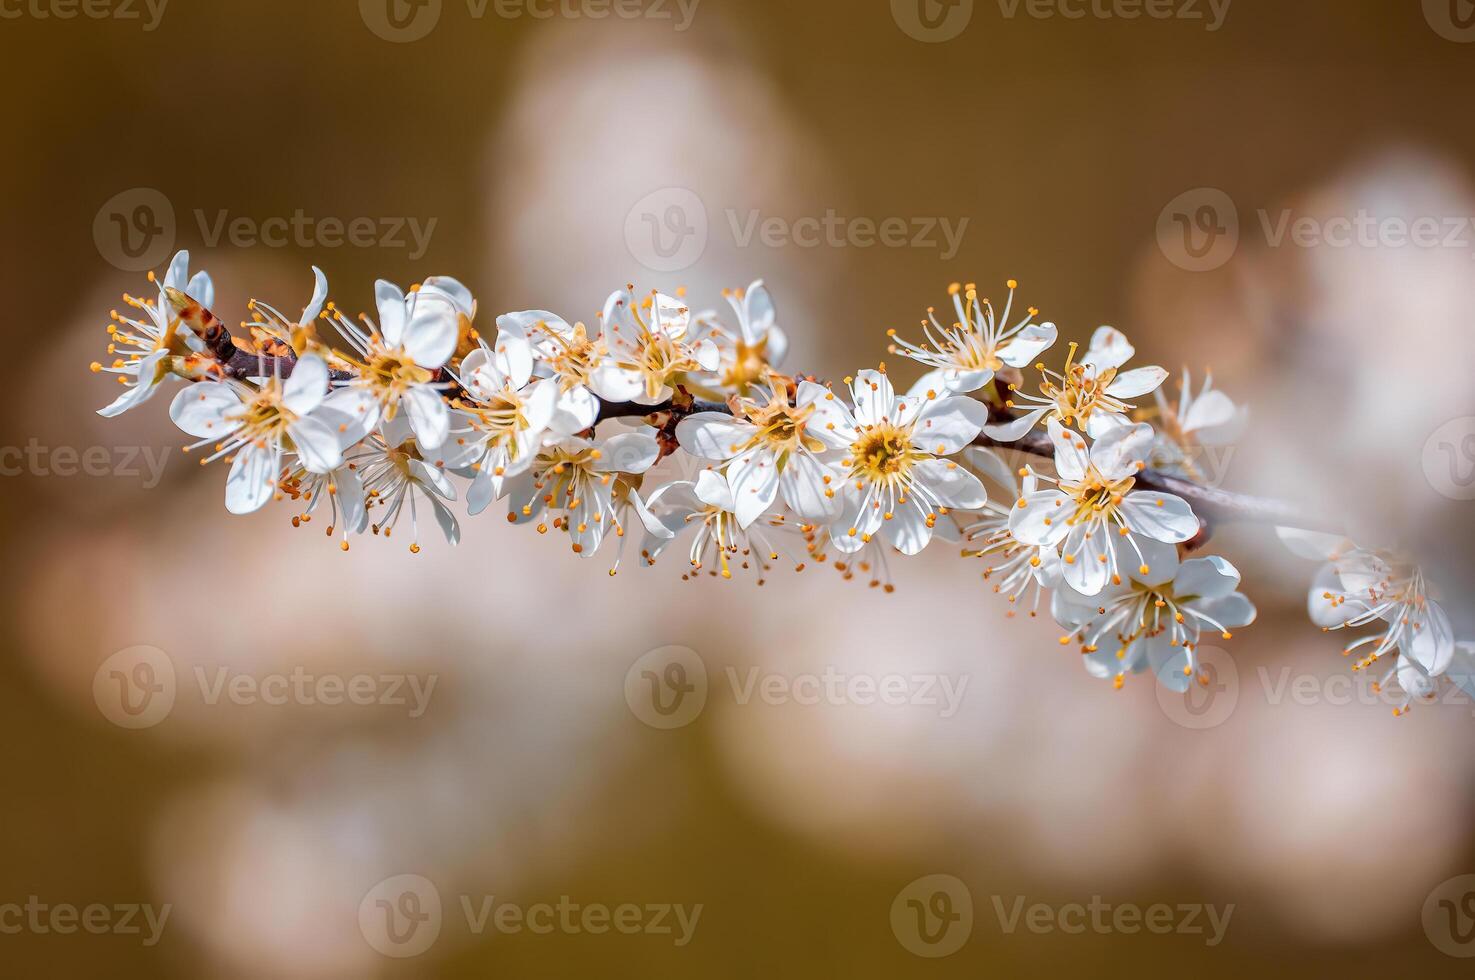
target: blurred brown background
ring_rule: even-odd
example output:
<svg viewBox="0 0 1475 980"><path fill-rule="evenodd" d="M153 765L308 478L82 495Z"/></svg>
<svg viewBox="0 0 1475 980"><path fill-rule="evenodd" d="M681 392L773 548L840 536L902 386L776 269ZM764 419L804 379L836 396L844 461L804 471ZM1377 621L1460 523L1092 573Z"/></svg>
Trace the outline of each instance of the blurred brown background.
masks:
<svg viewBox="0 0 1475 980"><path fill-rule="evenodd" d="M345 309L370 308L373 279L457 275L478 294L484 330L501 311L541 306L587 320L620 283L689 287L695 305L718 304L718 289L766 277L794 346L788 365L836 378L883 357L885 328L911 325L959 279L997 291L1007 277L1073 340L1108 322L1135 338L1144 363L1193 367L1253 406L1253 432L1223 477L1230 486L1345 504L1385 539L1423 547L1462 635L1469 636L1471 505L1432 493L1419 461L1431 431L1471 410L1474 226L1440 247L1274 245L1279 216L1436 217L1446 229L1474 214L1475 133L1466 121L1475 68L1465 0L1233 1L1217 27L1207 2L1158 7L1205 18L1123 18L1134 4L967 4L722 0L625 6L643 16L596 18L597 0L549 5L373 2L103 3L67 19L68 0L16 0L0 20L10 139L0 159L8 370L0 445L44 449L1 483L8 566L1 714L0 903L171 906L156 944L129 933L0 932L0 972L12 977L709 976L1010 976L1064 969L1098 975L1468 975L1468 965L1436 948L1425 904L1440 882L1475 871L1475 714L1467 703L1422 708L1398 722L1376 698L1327 696L1348 665L1302 614L1309 567L1282 556L1265 529L1229 529L1219 549L1239 565L1262 619L1225 646L1238 665L1237 702L1207 728L1165 706L1145 679L1117 692L1088 678L1043 622L1015 619L946 544L891 568L898 591L886 597L823 567L755 585L680 582L680 559L607 577L612 552L585 561L488 513L466 522L460 549L367 542L346 555L278 507L245 519L223 512L223 474L183 459L162 398L114 423L91 414L114 393L85 367L101 354L108 313L178 246L214 275L223 319L238 322L253 295L295 313L321 265ZM957 713L931 707L739 703L724 668L795 674L926 675L968 684ZM518 903L703 905L691 937L473 932L460 898ZM1236 906L1222 944L1191 934L1008 932L995 909L1092 901ZM207 703L195 678L230 674L436 677L424 714L393 706ZM697 650L711 682L702 716L670 732L644 725L623 694L632 663L667 644ZM379 881L406 873L434 882L445 908L439 939L416 958L382 957L365 937L359 907ZM139 644L164 650L179 679L173 711L141 731L110 724L93 691L103 661ZM907 884L932 873L961 880L974 903L967 943L946 959L915 956L891 912ZM900 246L742 242L749 219L823 217L828 211L925 232ZM1172 202L1206 187L1232 202L1239 239L1201 272L1172 241ZM706 210L705 247L672 270L642 236L685 192ZM373 223L370 244L339 244L323 226L279 246L253 238L297 215ZM105 473L66 476L58 448L105 447ZM1321 692L1298 703L1280 685L1286 668ZM955 250L919 220L963 230ZM213 240L222 215L246 230ZM1222 206L1204 228L1230 234Z"/></svg>

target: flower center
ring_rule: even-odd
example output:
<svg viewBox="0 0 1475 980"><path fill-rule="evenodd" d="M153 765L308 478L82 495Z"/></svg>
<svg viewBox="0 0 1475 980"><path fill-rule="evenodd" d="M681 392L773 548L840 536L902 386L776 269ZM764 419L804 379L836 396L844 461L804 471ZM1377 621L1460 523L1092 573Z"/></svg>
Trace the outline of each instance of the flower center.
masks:
<svg viewBox="0 0 1475 980"><path fill-rule="evenodd" d="M766 355L767 337L750 346L740 339L736 342L734 364L723 374L723 383L728 386L741 387L755 384L764 378L768 370Z"/></svg>
<svg viewBox="0 0 1475 980"><path fill-rule="evenodd" d="M853 476L875 482L891 482L905 475L915 460L910 433L888 422L882 422L865 431L851 447Z"/></svg>
<svg viewBox="0 0 1475 980"><path fill-rule="evenodd" d="M381 348L372 352L362 376L370 385L387 393L391 400L396 400L411 387L429 382L433 376L432 372L415 364L401 348L390 350Z"/></svg>
<svg viewBox="0 0 1475 980"><path fill-rule="evenodd" d="M750 422L760 429L752 438L749 445L767 444L777 453L782 454L803 447L815 452L823 451L823 443L806 433L807 423L814 410L814 405L797 408L792 407L785 401L777 399L767 405L748 409L747 416Z"/></svg>
<svg viewBox="0 0 1475 980"><path fill-rule="evenodd" d="M1135 483L1135 476L1129 476L1113 481L1106 479L1093 465L1078 484L1061 482L1060 487L1073 498L1077 507L1069 522L1071 525L1110 518Z"/></svg>
<svg viewBox="0 0 1475 980"><path fill-rule="evenodd" d="M232 418L240 420L242 437L257 444L281 441L285 436L287 427L298 419L283 403L279 386L273 383L259 390Z"/></svg>

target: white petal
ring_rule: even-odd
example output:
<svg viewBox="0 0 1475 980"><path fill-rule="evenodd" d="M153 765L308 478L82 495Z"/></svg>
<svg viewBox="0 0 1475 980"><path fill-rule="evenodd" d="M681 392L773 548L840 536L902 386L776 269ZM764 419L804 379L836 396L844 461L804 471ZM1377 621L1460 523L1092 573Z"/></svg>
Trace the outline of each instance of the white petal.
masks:
<svg viewBox="0 0 1475 980"><path fill-rule="evenodd" d="M249 514L259 509L272 499L279 468L279 457L275 449L248 444L237 452L227 479L226 494L226 508L232 514Z"/></svg>
<svg viewBox="0 0 1475 980"><path fill-rule="evenodd" d="M534 368L534 356L532 346L525 335L514 329L503 329L499 330L494 347L499 368L514 388L520 388L526 385L532 376Z"/></svg>
<svg viewBox="0 0 1475 980"><path fill-rule="evenodd" d="M1455 650L1452 626L1447 615L1439 604L1431 600L1426 603L1423 619L1419 623L1408 649L1403 651L1404 656L1418 663L1432 676L1439 676L1448 669Z"/></svg>
<svg viewBox="0 0 1475 980"><path fill-rule="evenodd" d="M305 326L311 325L317 318L321 312L326 301L328 293L328 285L326 277L322 270L313 265L312 269L315 280L314 289L311 299L303 311L299 324ZM203 305L209 306L201 300Z"/></svg>
<svg viewBox="0 0 1475 980"><path fill-rule="evenodd" d="M779 475L775 457L772 451L766 447L759 447L748 451L732 460L727 469L728 480L735 506L734 511L741 527L747 528L772 507L778 491Z"/></svg>
<svg viewBox="0 0 1475 980"><path fill-rule="evenodd" d="M593 469L600 472L643 473L655 464L659 456L659 443L652 431L638 431L617 434L603 441L599 446L601 454Z"/></svg>
<svg viewBox="0 0 1475 980"><path fill-rule="evenodd" d="M185 387L176 394L170 406L170 417L181 430L198 438L223 438L240 427L240 419L228 419L226 416L241 412L243 402L238 392L229 384L214 382L198 382Z"/></svg>
<svg viewBox="0 0 1475 980"><path fill-rule="evenodd" d="M809 522L828 523L837 517L841 510L841 502L835 488L841 479L833 470L808 453L791 453L780 476L780 492L798 518Z"/></svg>
<svg viewBox="0 0 1475 980"><path fill-rule="evenodd" d="M378 315L378 326L381 334L388 346L397 348L402 343L405 330L405 299L403 291L397 286L385 280L378 280L375 284L376 304Z"/></svg>
<svg viewBox="0 0 1475 980"><path fill-rule="evenodd" d="M759 431L757 427L750 423L736 420L726 414L714 412L703 412L688 416L677 425L676 433L679 444L688 452L697 457L720 461L730 459L742 451Z"/></svg>
<svg viewBox="0 0 1475 980"><path fill-rule="evenodd" d="M326 363L317 354L307 354L297 361L283 387L283 405L296 415L306 415L318 407L326 397L329 383L329 371Z"/></svg>
<svg viewBox="0 0 1475 980"><path fill-rule="evenodd" d="M430 502L433 508L436 520L449 544L455 545L459 543L460 536L459 525L455 516L442 500L432 495Z"/></svg>
<svg viewBox="0 0 1475 980"><path fill-rule="evenodd" d="M401 405L408 417L419 444L427 450L437 449L448 436L449 418L447 406L439 391L426 385L414 385L402 395Z"/></svg>
<svg viewBox="0 0 1475 980"><path fill-rule="evenodd" d="M632 401L643 393L644 387L641 376L635 371L624 368L608 361L599 365L591 374L589 387L601 398L611 402L627 402Z"/></svg>
<svg viewBox="0 0 1475 980"><path fill-rule="evenodd" d="M505 482L494 475L492 467L484 465L477 473L466 492L467 510L468 516L475 516L483 512L497 497Z"/></svg>
<svg viewBox="0 0 1475 980"><path fill-rule="evenodd" d="M1001 442L1011 442L1016 441L1029 433L1047 412L1048 408L1039 408L1007 423L988 425L984 426L983 433L991 438Z"/></svg>
<svg viewBox="0 0 1475 980"><path fill-rule="evenodd" d="M1177 543L1191 539L1198 533L1200 525L1189 504L1178 496L1152 491L1134 491L1127 495L1118 509L1131 531L1164 543Z"/></svg>
<svg viewBox="0 0 1475 980"><path fill-rule="evenodd" d="M1007 503L1013 504L1020 494L1020 485L1016 470L1012 469L997 452L988 448L974 446L964 450L964 460L979 474L1005 491Z"/></svg>
<svg viewBox="0 0 1475 980"><path fill-rule="evenodd" d="M963 395L954 395L925 401L918 417L913 436L914 443L926 451L938 455L949 455L959 452L978 436L988 417L988 409L984 403Z"/></svg>
<svg viewBox="0 0 1475 980"><path fill-rule="evenodd" d="M1044 351L1055 343L1058 333L1056 324L1049 322L1028 326L1015 335L998 353L999 358L1006 364L1018 368L1027 367Z"/></svg>
<svg viewBox="0 0 1475 980"><path fill-rule="evenodd" d="M721 368L721 352L714 342L709 339L702 339L692 346L692 354L701 370L708 372L715 372Z"/></svg>
<svg viewBox="0 0 1475 980"><path fill-rule="evenodd" d="M981 481L963 466L942 459L931 459L917 462L913 468L914 477L937 501L940 506L951 509L970 510L982 507L987 500L987 494Z"/></svg>
<svg viewBox="0 0 1475 980"><path fill-rule="evenodd" d="M165 274L162 285L171 288L187 292L190 254L187 250L179 250L173 256Z"/></svg>
<svg viewBox="0 0 1475 980"><path fill-rule="evenodd" d="M1180 566L1173 580L1174 593L1180 597L1195 596L1214 598L1233 593L1238 587L1241 575L1230 562L1219 556L1208 556L1184 561Z"/></svg>
<svg viewBox="0 0 1475 980"><path fill-rule="evenodd" d="M1133 426L1114 426L1095 441L1090 452L1090 461L1102 475L1110 480L1118 480L1139 473L1151 449L1154 435L1151 425L1144 423Z"/></svg>
<svg viewBox="0 0 1475 980"><path fill-rule="evenodd" d="M933 535L933 529L929 527L927 510L917 498L912 498L905 504L899 504L890 521L883 521L882 529L886 537L898 551L905 555L911 556L920 553L930 541Z"/></svg>
<svg viewBox="0 0 1475 980"><path fill-rule="evenodd" d="M893 413L895 398L893 386L886 375L874 370L867 369L858 372L851 385L855 420L859 426L873 426Z"/></svg>
<svg viewBox="0 0 1475 980"><path fill-rule="evenodd" d="M843 448L852 444L859 436L852 416L841 400L827 387L807 381L801 381L797 387L796 407L803 408L813 404L814 410L806 426L806 432L819 439L831 448Z"/></svg>
<svg viewBox="0 0 1475 980"><path fill-rule="evenodd" d="M339 506L341 527L352 533L363 531L367 518L364 493L361 480L354 470L343 465L332 473L332 492Z"/></svg>
<svg viewBox="0 0 1475 980"><path fill-rule="evenodd" d="M431 310L418 313L405 328L403 340L405 351L418 367L435 370L444 365L455 351L458 338L456 323L442 312Z"/></svg>
<svg viewBox="0 0 1475 980"><path fill-rule="evenodd" d="M1182 428L1188 432L1225 425L1233 421L1236 415L1236 407L1230 398L1222 392L1215 390L1209 390L1193 401L1181 421Z"/></svg>
<svg viewBox="0 0 1475 980"><path fill-rule="evenodd" d="M1161 685L1179 693L1186 693L1193 679L1188 671L1189 667L1188 651L1181 645L1173 646L1167 632L1142 639L1147 654L1147 661Z"/></svg>
<svg viewBox="0 0 1475 980"><path fill-rule="evenodd" d="M1106 389L1107 394L1118 399L1129 399L1149 393L1159 388L1168 376L1168 371L1155 365L1126 371L1118 375Z"/></svg>
<svg viewBox="0 0 1475 980"><path fill-rule="evenodd" d="M1092 368L1099 374L1107 370L1119 367L1133 356L1135 350L1123 333L1109 326L1101 326L1093 334L1087 354L1079 362Z"/></svg>
<svg viewBox="0 0 1475 980"><path fill-rule="evenodd" d="M584 385L576 385L571 388L558 394L555 415L550 424L559 434L572 435L583 431L594 425L598 417L599 403L595 395Z"/></svg>
<svg viewBox="0 0 1475 980"><path fill-rule="evenodd" d="M1073 511L1070 499L1065 493L1053 488L1034 492L1024 497L1025 506L1020 507L1016 501L1011 507L1009 525L1016 539L1029 545L1053 545L1059 543L1070 531L1068 520Z"/></svg>
<svg viewBox="0 0 1475 980"><path fill-rule="evenodd" d="M1286 548L1298 557L1319 561L1329 560L1333 555L1344 553L1352 547L1352 542L1343 536L1335 535L1295 528L1278 526L1275 531Z"/></svg>
<svg viewBox="0 0 1475 980"><path fill-rule="evenodd" d="M382 413L382 407L369 391L359 387L351 386L337 389L327 396L315 414L324 418L339 430L340 444L346 448L360 441L377 426Z"/></svg>
<svg viewBox="0 0 1475 980"><path fill-rule="evenodd" d="M730 512L734 511L733 496L726 478L711 470L703 470L695 480L694 495L703 503Z"/></svg>
<svg viewBox="0 0 1475 980"><path fill-rule="evenodd" d="M1104 560L1113 546L1108 532L1103 522L1093 521L1073 527L1069 532L1062 547L1062 557L1068 559L1063 567L1064 580L1071 587L1084 596L1097 596L1106 586L1110 578L1109 560Z"/></svg>
<svg viewBox="0 0 1475 980"><path fill-rule="evenodd" d="M288 427L288 433L304 466L312 473L328 473L342 465L342 455L338 433L332 425L321 419L309 416L298 419Z"/></svg>
<svg viewBox="0 0 1475 980"><path fill-rule="evenodd" d="M1250 625L1256 619L1256 610L1252 603L1241 593L1233 592L1228 594L1189 602L1187 608L1200 612L1222 626L1230 630Z"/></svg>
<svg viewBox="0 0 1475 980"><path fill-rule="evenodd" d="M1055 462L1058 474L1061 480L1072 483L1080 482L1085 476L1090 464L1091 452L1084 438L1062 426L1058 420L1050 419L1047 429L1052 444L1055 448Z"/></svg>

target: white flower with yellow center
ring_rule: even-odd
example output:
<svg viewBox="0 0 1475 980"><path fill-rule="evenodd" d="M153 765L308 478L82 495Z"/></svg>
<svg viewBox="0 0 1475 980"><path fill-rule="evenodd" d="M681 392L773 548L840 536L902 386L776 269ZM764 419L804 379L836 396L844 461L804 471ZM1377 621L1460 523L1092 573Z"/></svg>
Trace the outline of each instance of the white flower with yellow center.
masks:
<svg viewBox="0 0 1475 980"><path fill-rule="evenodd" d="M528 471L555 415L558 394L556 382L544 379L532 380L532 354L525 340L517 333L499 332L495 350L483 344L462 359L458 379L466 394L454 401L448 427L449 437L430 454L436 466L473 477L467 492L468 514L475 516L504 494L508 479Z"/></svg>
<svg viewBox="0 0 1475 980"><path fill-rule="evenodd" d="M307 471L327 474L343 462L339 431L318 412L324 407L328 386L328 369L322 359L310 354L298 361L285 383L276 377L265 379L259 389L235 380L195 383L176 394L169 415L182 430L202 440L189 448L215 443L215 452L202 463L233 454L226 492L227 510L241 515L257 510L272 498L282 471L283 454L295 453Z"/></svg>
<svg viewBox="0 0 1475 980"><path fill-rule="evenodd" d="M1039 310L1029 307L1026 316L1011 325L1010 321L1017 282L1011 279L1007 283L1009 295L1002 312L997 318L989 300L979 298L975 284L949 286L956 318L948 328L937 319L934 308L929 307L927 320L921 322L926 341L919 344L898 338L896 330L886 332L892 340L889 350L943 372L941 378L948 390L958 393L974 392L989 383L1003 367L1024 368L1057 340L1057 328L1053 322L1034 323Z"/></svg>
<svg viewBox="0 0 1475 980"><path fill-rule="evenodd" d="M735 331L728 327L716 311L705 311L696 318L700 336L709 337L718 347L720 363L712 380L720 388L742 394L763 383L771 371L780 365L788 349L788 338L777 323L776 311L771 297L762 280L756 280L745 289L723 290L723 295L731 307L737 326Z"/></svg>
<svg viewBox="0 0 1475 980"><path fill-rule="evenodd" d="M535 373L555 379L558 391L557 408L550 428L562 435L575 435L592 427L599 417L599 397L592 389L595 372L600 371L602 389L610 393L610 401L629 401L642 393L643 381L639 372L610 363L606 345L602 337L590 337L582 321L571 325L561 317L544 310L510 312L497 318L501 333L524 337L536 356Z"/></svg>
<svg viewBox="0 0 1475 980"><path fill-rule="evenodd" d="M421 308L416 291L407 297L396 285L382 280L376 281L377 325L364 316L362 327L337 313L333 321L342 336L354 348L357 358L337 354L333 358L354 375L329 397L330 407L351 420L346 431L356 442L384 420L394 420L403 410L420 446L433 450L446 439L449 422L448 409L442 394L449 383L437 380L437 373L451 358L457 343L457 323L443 302L430 301Z"/></svg>
<svg viewBox="0 0 1475 980"><path fill-rule="evenodd" d="M818 419L808 427L813 431L828 430L845 445L840 484L841 512L830 528L836 548L844 552L855 552L880 531L903 555L917 554L930 542L939 518L953 509L975 510L988 500L979 478L945 457L958 453L975 439L988 415L986 405L963 395L943 395L927 386L927 377L906 396L897 396L887 375L877 370L860 371L851 384L853 411L830 393L813 401Z"/></svg>
<svg viewBox="0 0 1475 980"><path fill-rule="evenodd" d="M809 522L828 523L840 514L840 500L835 496L840 474L824 459L850 444L833 424L835 413L819 410L817 403L833 400L832 392L820 385L803 380L797 384L795 401L791 402L786 379L771 375L768 388L757 398L736 399L737 416L711 412L693 414L679 422L675 433L682 448L697 457L726 463L724 474L729 484L740 526L747 529L781 497L797 517Z"/></svg>
<svg viewBox="0 0 1475 980"><path fill-rule="evenodd" d="M633 401L640 404L656 404L672 397L674 385L683 382L688 374L717 371L721 361L717 347L710 338L691 338L691 312L683 301L654 291L641 301L635 300L630 288L612 293L606 302L601 318L601 334L610 356L591 373L592 391L608 401ZM631 388L632 371L639 383Z"/></svg>
<svg viewBox="0 0 1475 980"><path fill-rule="evenodd" d="M1025 414L1007 423L986 426L984 432L992 438L1008 442L1020 439L1043 420L1059 421L1099 439L1109 427L1128 423L1127 413L1136 406L1125 401L1155 391L1169 375L1162 367L1153 366L1121 371L1121 367L1136 351L1120 331L1104 326L1097 329L1085 356L1076 361L1077 344L1072 343L1063 372L1057 374L1037 364L1041 377L1038 395L1022 393L1011 384L1007 408L1024 408Z"/></svg>
<svg viewBox="0 0 1475 980"><path fill-rule="evenodd" d="M1133 489L1154 437L1149 424L1113 426L1089 448L1084 437L1067 430L1053 418L1047 427L1054 447L1058 487L1026 493L1018 500L1010 518L1010 532L1023 544L1058 548L1064 565L1063 574L1066 583L1084 596L1093 596L1122 579L1114 540L1119 537L1130 548L1138 567L1151 567L1142 542L1151 541L1175 545L1197 535L1200 525L1187 502L1173 494Z"/></svg>
<svg viewBox="0 0 1475 980"><path fill-rule="evenodd" d="M1449 670L1456 650L1451 621L1439 603L1428 596L1428 585L1421 567L1394 556L1355 548L1332 557L1319 571L1308 594L1308 610L1313 622L1327 631L1377 626L1373 632L1345 646L1343 656L1359 655L1353 671L1367 670L1380 661L1393 656L1394 666L1381 679L1381 687L1395 680L1409 698L1395 713L1402 713L1414 699L1428 701L1436 695L1437 679Z"/></svg>
<svg viewBox="0 0 1475 980"><path fill-rule="evenodd" d="M643 553L648 564L653 564L671 542L687 532L694 534L687 555L692 570L682 575L687 580L705 569L712 575L731 580L734 566L743 571L756 571L758 585L764 584L765 576L787 551L777 545L777 533L798 528L782 516L771 517L745 529L738 522L732 493L727 480L713 470L702 470L695 480L670 483L651 493L647 503L667 532L647 534ZM801 572L806 565L801 561L794 568Z"/></svg>
<svg viewBox="0 0 1475 980"><path fill-rule="evenodd" d="M611 532L619 538L622 558L631 519L638 525L632 529L662 536L666 530L645 505L631 479L649 470L661 455L654 430L647 426L597 440L565 437L541 449L529 470L512 481L508 488L509 520L516 524L537 521L539 533L546 533L549 524L541 519L548 510L556 513L551 525L569 534L573 552L590 558Z"/></svg>
<svg viewBox="0 0 1475 980"><path fill-rule="evenodd" d="M1146 546L1150 556L1149 572L1129 568L1127 577L1092 597L1083 596L1068 587L1056 591L1052 600L1052 614L1068 632L1061 637L1062 646L1078 640L1087 670L1095 677L1112 678L1119 688L1127 675L1151 669L1161 684L1179 693L1187 691L1198 669L1197 646L1205 627L1227 641L1232 630L1252 624L1257 614L1254 605L1237 590L1241 575L1226 559L1212 556L1179 562L1174 546L1151 542ZM1200 683L1208 684L1208 676L1199 675ZM1135 554L1122 557L1126 566Z"/></svg>
<svg viewBox="0 0 1475 980"><path fill-rule="evenodd" d="M408 422L403 415L385 421L380 430L372 433L348 459L360 477L373 533L389 539L406 511L410 514L412 540L408 550L419 554L418 513L421 501L428 506L448 543L454 545L459 542L459 522L446 504L456 499L456 491L449 477L426 459Z"/></svg>
<svg viewBox="0 0 1475 980"><path fill-rule="evenodd" d="M111 373L127 388L112 402L97 412L104 417L115 417L147 401L171 373L191 373L183 362L197 358L205 351L205 343L189 329L181 329L181 319L173 313L166 295L166 289L175 289L185 293L206 309L214 303L214 286L207 272L202 271L191 277L188 272L189 252L180 250L173 258L162 281L157 280L153 272L148 273L149 281L159 287L157 300L140 299L124 293L123 302L138 312L138 316L126 316L114 311L107 329L110 339L106 352L114 358L107 366L95 361L91 366L93 373Z"/></svg>

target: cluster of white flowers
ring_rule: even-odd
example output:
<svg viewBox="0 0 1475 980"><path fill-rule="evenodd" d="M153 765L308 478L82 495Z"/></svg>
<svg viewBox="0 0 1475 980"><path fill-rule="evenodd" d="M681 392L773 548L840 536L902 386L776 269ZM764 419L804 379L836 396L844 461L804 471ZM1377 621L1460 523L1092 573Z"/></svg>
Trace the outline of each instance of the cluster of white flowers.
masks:
<svg viewBox="0 0 1475 980"><path fill-rule="evenodd" d="M211 310L214 285L179 253L149 300L124 296L135 316L113 315L108 366L126 390L100 414L116 415L146 402L170 378L182 380L169 412L207 462L227 460L226 508L239 515L288 499L299 527L326 509L326 532L346 550L359 534L392 536L407 514L411 551L420 551L420 515L427 507L446 540L457 543L461 528L450 505L463 495L469 516L505 500L508 521L566 534L574 553L590 558L615 536L613 575L632 537L649 565L680 540L687 548L685 578L750 571L760 583L776 564L827 563L890 590L889 558L920 553L935 537L960 544L964 556L983 558L992 588L1035 616L1043 601L1092 674L1115 682L1148 670L1175 691L1206 680L1196 652L1204 630L1224 639L1256 618L1233 565L1221 557L1191 556L1207 530L1188 500L1157 485L1196 487L1200 451L1238 439L1246 413L1207 381L1196 394L1186 373L1176 406L1160 390L1169 373L1154 365L1123 370L1135 351L1122 332L1101 326L1082 353L1073 342L1058 373L1037 360L1057 341L1057 328L1032 309L1015 317L1013 280L1001 313L971 285L951 287L951 323L929 310L918 343L890 331L890 350L929 369L915 385L899 392L882 365L833 385L779 371L788 343L762 281L726 294L730 312L692 310L682 295L616 289L591 327L540 309L500 315L490 339L475 327L477 303L460 281L436 276L406 291L383 280L376 284L377 318L349 319L330 302L323 272L299 318L254 301L242 336L233 336ZM1311 533L1285 531L1294 548L1328 561L1312 593L1312 616L1328 629L1385 623L1359 667L1397 653L1394 677L1412 699L1432 695L1435 679L1470 661L1417 570Z"/></svg>

